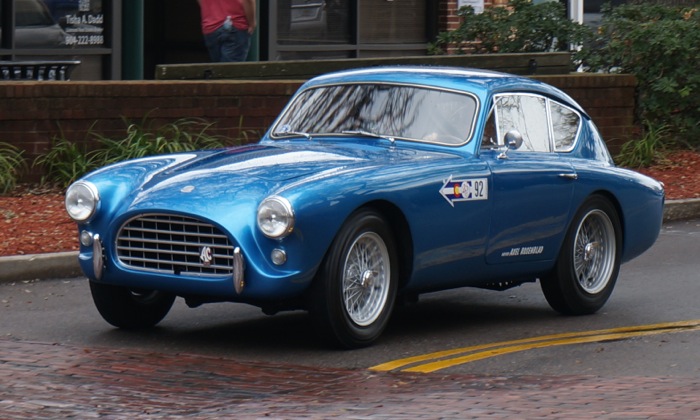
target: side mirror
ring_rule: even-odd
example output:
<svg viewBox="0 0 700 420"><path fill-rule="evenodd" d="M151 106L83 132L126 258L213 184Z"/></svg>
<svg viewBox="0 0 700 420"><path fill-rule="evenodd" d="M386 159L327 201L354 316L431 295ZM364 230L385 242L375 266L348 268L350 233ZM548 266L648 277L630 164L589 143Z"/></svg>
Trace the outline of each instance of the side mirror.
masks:
<svg viewBox="0 0 700 420"><path fill-rule="evenodd" d="M522 146L523 142L523 138L520 132L516 130L510 130L505 134L504 138L505 150L499 154L498 159L508 159L507 151L511 150L517 150Z"/></svg>
<svg viewBox="0 0 700 420"><path fill-rule="evenodd" d="M523 138L520 132L516 130L510 130L505 134L504 139L504 143L508 149L515 150L519 149L522 145L523 141Z"/></svg>

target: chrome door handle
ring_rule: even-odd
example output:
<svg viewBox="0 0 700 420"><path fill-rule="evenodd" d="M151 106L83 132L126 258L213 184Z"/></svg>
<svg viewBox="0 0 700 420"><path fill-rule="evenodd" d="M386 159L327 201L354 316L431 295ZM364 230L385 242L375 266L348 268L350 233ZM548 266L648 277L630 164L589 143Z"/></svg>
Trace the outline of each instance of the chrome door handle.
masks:
<svg viewBox="0 0 700 420"><path fill-rule="evenodd" d="M579 176L575 173L561 173L563 174L559 174L559 177L567 179L576 180L578 177Z"/></svg>

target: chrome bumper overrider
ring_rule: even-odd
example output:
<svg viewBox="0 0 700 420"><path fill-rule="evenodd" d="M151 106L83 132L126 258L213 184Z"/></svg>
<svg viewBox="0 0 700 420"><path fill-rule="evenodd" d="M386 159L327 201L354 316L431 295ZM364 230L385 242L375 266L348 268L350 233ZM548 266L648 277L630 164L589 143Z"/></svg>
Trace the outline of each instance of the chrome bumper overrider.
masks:
<svg viewBox="0 0 700 420"><path fill-rule="evenodd" d="M99 234L95 234L93 237L93 245L92 243L93 251L93 269L96 280L100 280L102 276L104 267L104 253L101 241Z"/></svg>
<svg viewBox="0 0 700 420"><path fill-rule="evenodd" d="M244 258L239 247L235 247L233 255L234 265L233 277L234 287L237 294L241 294L245 285L245 279L244 275L245 267L245 263Z"/></svg>

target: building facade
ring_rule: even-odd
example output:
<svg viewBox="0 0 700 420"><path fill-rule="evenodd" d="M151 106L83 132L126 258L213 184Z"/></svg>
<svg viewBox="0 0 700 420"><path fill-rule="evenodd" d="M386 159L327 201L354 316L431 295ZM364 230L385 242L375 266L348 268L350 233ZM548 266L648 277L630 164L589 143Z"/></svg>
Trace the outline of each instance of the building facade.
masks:
<svg viewBox="0 0 700 420"><path fill-rule="evenodd" d="M72 80L151 79L157 64L200 63L209 61L201 33L197 0L0 0L0 75L0 79L37 78L38 66L31 74L12 63L80 61L71 75ZM248 60L261 61L383 57L425 55L429 44L439 32L456 28L459 24L458 7L470 5L477 10L506 4L504 0L258 0L258 28ZM584 2L599 10L601 0L569 0L570 15L577 20L584 21Z"/></svg>

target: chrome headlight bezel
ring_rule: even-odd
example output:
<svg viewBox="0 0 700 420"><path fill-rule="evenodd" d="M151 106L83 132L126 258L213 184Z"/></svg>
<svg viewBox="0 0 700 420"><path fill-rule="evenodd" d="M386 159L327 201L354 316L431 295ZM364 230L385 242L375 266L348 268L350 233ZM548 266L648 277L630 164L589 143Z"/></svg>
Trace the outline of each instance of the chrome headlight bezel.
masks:
<svg viewBox="0 0 700 420"><path fill-rule="evenodd" d="M96 186L90 182L86 181L78 181L71 185L66 192L65 199L65 208L69 216L76 222L84 222L90 220L96 212L99 206L100 198L98 190Z"/></svg>
<svg viewBox="0 0 700 420"><path fill-rule="evenodd" d="M257 224L259 229L263 235L271 239L281 239L289 235L293 230L295 222L295 217L292 205L286 198L279 196L270 196L263 200L258 207L257 212Z"/></svg>

